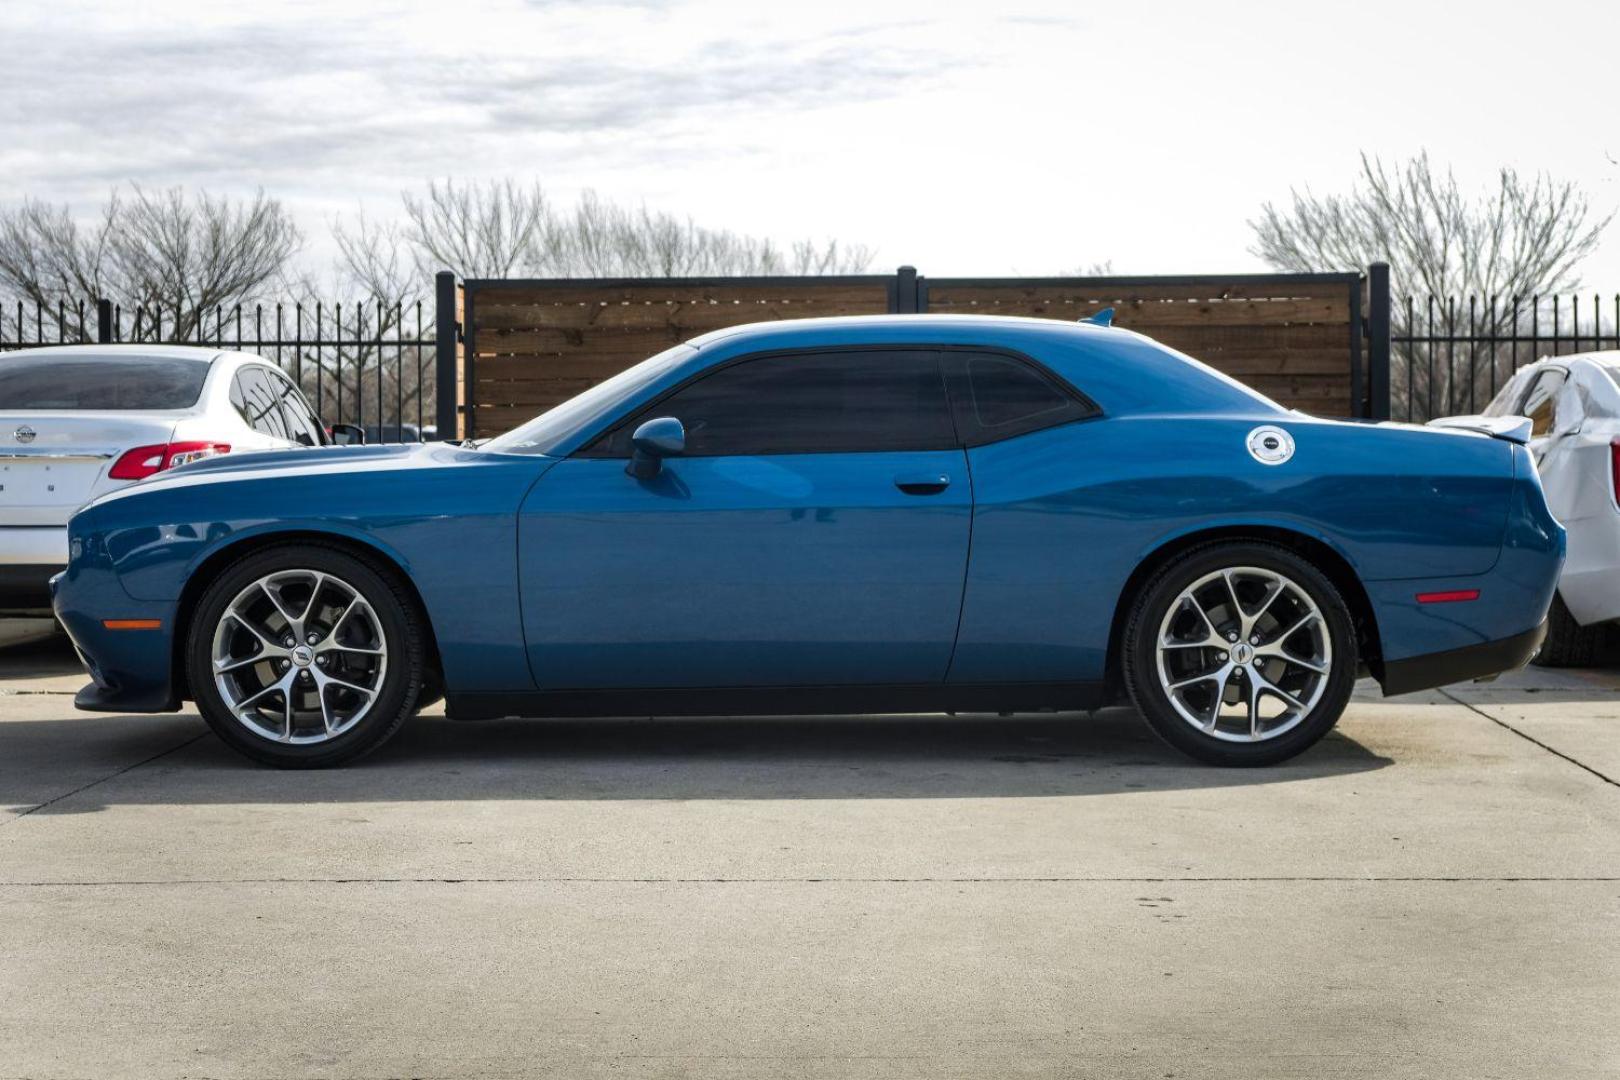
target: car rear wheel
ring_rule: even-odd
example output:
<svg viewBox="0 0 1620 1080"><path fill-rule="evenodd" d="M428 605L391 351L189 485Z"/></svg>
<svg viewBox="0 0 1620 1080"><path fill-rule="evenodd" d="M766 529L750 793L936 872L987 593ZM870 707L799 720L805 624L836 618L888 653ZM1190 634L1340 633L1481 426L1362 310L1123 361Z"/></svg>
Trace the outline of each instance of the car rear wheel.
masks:
<svg viewBox="0 0 1620 1080"><path fill-rule="evenodd" d="M372 751L393 735L417 707L423 684L423 637L415 608L402 584L346 551L320 545L291 545L254 552L228 568L204 592L191 619L187 650L188 675L194 699L206 721L225 742L255 760L280 767L308 768L338 765Z"/></svg>
<svg viewBox="0 0 1620 1080"><path fill-rule="evenodd" d="M1348 701L1358 665L1355 633L1349 611L1332 583L1315 567L1288 549L1265 543L1223 542L1192 550L1161 571L1138 593L1126 630L1123 653L1126 688L1153 730L1171 744L1199 760L1222 765L1264 765L1286 760L1314 744L1334 726Z"/></svg>
<svg viewBox="0 0 1620 1080"><path fill-rule="evenodd" d="M1577 622L1559 595L1555 593L1548 615L1548 629L1543 644L1531 661L1536 666L1553 668L1566 667L1590 667L1609 659L1614 653L1612 627L1607 624L1584 626Z"/></svg>

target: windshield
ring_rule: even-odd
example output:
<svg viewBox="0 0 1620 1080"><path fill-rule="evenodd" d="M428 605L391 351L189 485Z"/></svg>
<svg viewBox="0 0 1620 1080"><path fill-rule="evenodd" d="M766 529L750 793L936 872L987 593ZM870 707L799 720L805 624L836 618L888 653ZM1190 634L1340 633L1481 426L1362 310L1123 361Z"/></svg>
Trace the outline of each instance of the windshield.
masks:
<svg viewBox="0 0 1620 1080"><path fill-rule="evenodd" d="M0 410L171 410L191 408L197 402L211 365L202 360L133 356L119 358L57 355L0 356Z"/></svg>
<svg viewBox="0 0 1620 1080"><path fill-rule="evenodd" d="M495 452L523 454L549 454L573 436L616 414L621 404L674 368L694 350L692 346L681 344L673 347L625 370L570 399L557 405L512 431L480 444L480 449Z"/></svg>

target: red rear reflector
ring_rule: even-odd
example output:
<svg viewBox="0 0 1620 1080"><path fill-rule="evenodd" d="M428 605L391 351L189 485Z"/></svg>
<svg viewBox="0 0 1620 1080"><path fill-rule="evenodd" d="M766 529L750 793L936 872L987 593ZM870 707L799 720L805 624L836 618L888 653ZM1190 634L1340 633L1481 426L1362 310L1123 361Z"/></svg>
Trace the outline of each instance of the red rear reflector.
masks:
<svg viewBox="0 0 1620 1080"><path fill-rule="evenodd" d="M1416 598L1419 603L1443 603L1469 601L1477 600L1481 592L1477 589L1441 591L1416 594Z"/></svg>
<svg viewBox="0 0 1620 1080"><path fill-rule="evenodd" d="M142 479L179 464L229 452L229 444L200 441L187 441L138 447L125 452L115 463L107 475L112 479L131 480Z"/></svg>
<svg viewBox="0 0 1620 1080"><path fill-rule="evenodd" d="M161 620L155 619L108 619L103 621L103 626L108 629L115 630L134 630L157 629L161 627Z"/></svg>

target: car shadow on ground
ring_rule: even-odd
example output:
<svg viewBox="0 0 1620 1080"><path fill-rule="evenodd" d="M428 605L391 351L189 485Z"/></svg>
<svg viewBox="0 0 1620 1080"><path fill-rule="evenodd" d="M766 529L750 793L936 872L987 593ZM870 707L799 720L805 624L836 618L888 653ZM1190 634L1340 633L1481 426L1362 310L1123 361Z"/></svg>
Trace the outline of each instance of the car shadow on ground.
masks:
<svg viewBox="0 0 1620 1080"><path fill-rule="evenodd" d="M43 720L0 726L0 761L36 762L25 788L36 790L39 768L48 771L90 754L107 761L136 754L160 733L174 750L41 809L40 813L84 813L110 804L272 804L492 800L693 800L1027 798L1253 786L1362 773L1392 763L1338 732L1291 762L1262 769L1223 769L1193 762L1157 740L1132 709L1109 709L1093 715L616 719L454 722L439 716L420 716L379 752L339 770L283 771L255 766L220 742L193 716ZM12 797L0 768L0 805L44 801Z"/></svg>

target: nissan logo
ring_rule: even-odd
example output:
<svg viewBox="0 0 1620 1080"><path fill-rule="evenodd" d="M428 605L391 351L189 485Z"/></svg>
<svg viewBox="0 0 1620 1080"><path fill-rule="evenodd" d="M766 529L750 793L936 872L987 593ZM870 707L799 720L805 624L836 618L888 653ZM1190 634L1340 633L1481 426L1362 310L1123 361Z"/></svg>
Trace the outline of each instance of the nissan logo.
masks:
<svg viewBox="0 0 1620 1080"><path fill-rule="evenodd" d="M18 427L14 432L14 437L17 442L25 444L30 443L36 438L36 432L30 426L24 425Z"/></svg>

